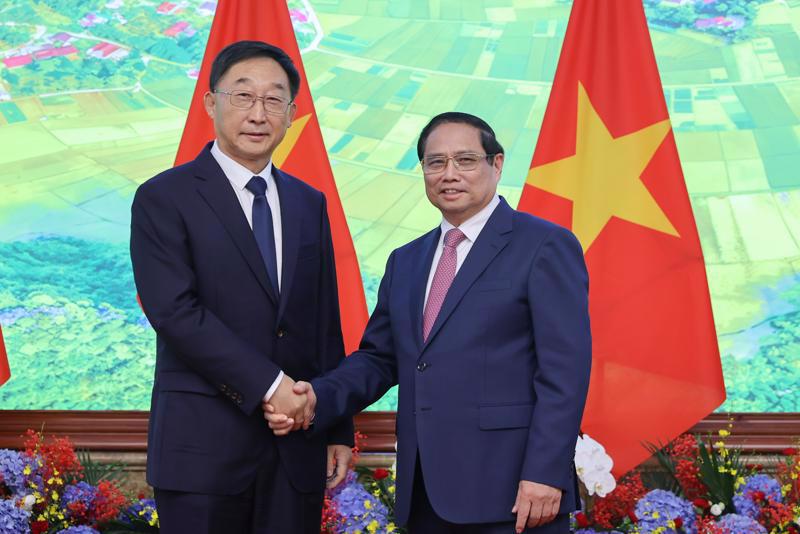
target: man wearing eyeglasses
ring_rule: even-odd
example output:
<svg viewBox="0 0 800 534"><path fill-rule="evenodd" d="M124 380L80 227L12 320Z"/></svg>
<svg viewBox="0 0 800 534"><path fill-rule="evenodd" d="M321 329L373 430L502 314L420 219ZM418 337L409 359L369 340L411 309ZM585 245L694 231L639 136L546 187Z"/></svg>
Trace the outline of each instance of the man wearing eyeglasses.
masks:
<svg viewBox="0 0 800 534"><path fill-rule="evenodd" d="M417 146L428 200L443 214L440 226L390 254L376 304L359 349L332 372L310 383L300 382L293 389L310 397L307 418L316 403L315 430L319 431L378 400L392 385L399 384L396 516L414 534L507 534L513 531L544 534L569 532L568 514L579 506L573 456L588 387L591 353L587 295L588 281L580 243L568 230L511 208L496 191L506 156L491 127L480 118L462 113L445 113L433 118L421 133ZM269 408L266 416L276 434L289 433L292 420Z"/></svg>
<svg viewBox="0 0 800 534"><path fill-rule="evenodd" d="M213 62L204 107L214 124L216 138L191 162L163 172L138 188L132 208L131 254L136 284L144 311L157 334L157 354L148 443L148 481L154 487L162 534L231 534L318 533L327 473L330 487L342 481L351 456L353 429L349 418L313 436L295 434L278 440L264 423L262 404L267 400L302 424L306 396L291 393L294 380L308 380L337 365L344 357L331 237L324 195L273 166L271 157L294 117L300 76L285 51L262 42L240 41L223 49Z"/></svg>

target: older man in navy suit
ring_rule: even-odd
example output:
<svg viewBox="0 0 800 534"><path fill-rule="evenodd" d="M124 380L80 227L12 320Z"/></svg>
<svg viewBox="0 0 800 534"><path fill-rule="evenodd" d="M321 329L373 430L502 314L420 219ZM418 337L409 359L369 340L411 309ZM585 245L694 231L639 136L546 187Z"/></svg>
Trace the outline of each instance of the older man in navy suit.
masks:
<svg viewBox="0 0 800 534"><path fill-rule="evenodd" d="M396 515L413 534L460 533L494 534L511 532L568 533L568 513L579 505L573 456L588 387L591 359L587 274L579 241L566 229L513 209L496 193L505 155L490 126L472 114L446 113L432 119L419 136L418 148L428 199L442 212L443 220L437 228L390 254L376 304L358 351L334 371L310 383L296 383L294 391L312 397L304 417L309 418L316 395L315 428L319 431L368 406L395 384L399 384ZM276 409L265 415L278 435L287 433L293 420Z"/></svg>
<svg viewBox="0 0 800 534"><path fill-rule="evenodd" d="M191 162L166 171L140 186L132 206L131 253L136 284L144 310L157 335L157 353L148 444L148 480L154 487L162 534L229 534L318 533L325 484L334 485L344 477L353 439L352 422L345 418L312 438L297 434L278 441L263 420L262 403L267 400L301 422L305 396L292 394L293 379L309 380L338 365L344 356L331 237L324 195L271 165L271 157L293 119L300 77L286 52L262 42L241 41L224 48L213 62L205 107L214 124L216 138Z"/></svg>

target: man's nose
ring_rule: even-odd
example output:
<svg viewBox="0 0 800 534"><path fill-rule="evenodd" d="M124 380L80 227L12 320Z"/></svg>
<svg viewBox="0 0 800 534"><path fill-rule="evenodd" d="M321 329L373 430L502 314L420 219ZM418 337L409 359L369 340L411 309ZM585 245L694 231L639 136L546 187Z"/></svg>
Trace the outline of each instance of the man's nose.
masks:
<svg viewBox="0 0 800 534"><path fill-rule="evenodd" d="M248 115L248 119L251 121L261 123L265 122L267 113L261 100L257 100L249 110Z"/></svg>
<svg viewBox="0 0 800 534"><path fill-rule="evenodd" d="M445 164L445 168L442 175L442 179L450 181L459 179L459 172L456 166L455 162L453 158L448 158Z"/></svg>

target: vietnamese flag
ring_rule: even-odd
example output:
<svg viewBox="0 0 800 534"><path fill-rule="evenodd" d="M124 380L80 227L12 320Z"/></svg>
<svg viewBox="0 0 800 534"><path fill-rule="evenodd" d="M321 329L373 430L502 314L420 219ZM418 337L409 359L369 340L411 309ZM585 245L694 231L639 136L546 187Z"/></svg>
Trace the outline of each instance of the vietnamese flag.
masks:
<svg viewBox="0 0 800 534"><path fill-rule="evenodd" d="M6 351L3 338L2 332L2 328L0 326L0 386L4 384L10 378L11 374Z"/></svg>
<svg viewBox="0 0 800 534"><path fill-rule="evenodd" d="M227 45L240 40L259 40L280 47L291 57L300 74L301 86L295 101L297 108L296 116L284 139L273 155L273 163L280 169L298 177L325 194L334 245L341 317L346 351L351 352L357 348L368 318L365 297L357 258L327 155L287 5L284 0L219 0L180 145L176 157L175 166L193 160L208 141L215 138L213 126L204 109L203 96L208 89L208 81L213 58Z"/></svg>
<svg viewBox="0 0 800 534"><path fill-rule="evenodd" d="M605 446L615 463L614 474L624 474L649 456L643 442L664 443L688 429L723 403L725 391L702 252L684 180L641 1L623 0L575 0L537 146L518 208L571 228L582 244L590 276L590 307L593 341L593 368L582 430Z"/></svg>

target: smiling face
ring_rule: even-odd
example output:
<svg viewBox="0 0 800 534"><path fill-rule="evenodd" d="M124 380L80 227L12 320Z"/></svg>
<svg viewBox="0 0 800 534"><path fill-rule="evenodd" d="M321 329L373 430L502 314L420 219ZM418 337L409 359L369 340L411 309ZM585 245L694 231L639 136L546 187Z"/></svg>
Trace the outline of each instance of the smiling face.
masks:
<svg viewBox="0 0 800 534"><path fill-rule="evenodd" d="M439 209L445 219L453 225L458 226L484 208L491 200L496 192L497 185L500 179L504 157L503 153L495 155L491 163L488 158L482 158L475 169L468 171L457 170L452 160L447 163L443 172L424 175L427 196L431 203ZM460 123L442 123L430 132L425 144L424 157L438 156L451 157L459 154L470 153L482 155L486 153L482 145L479 130L471 125Z"/></svg>
<svg viewBox="0 0 800 534"><path fill-rule="evenodd" d="M213 121L218 145L222 152L255 173L260 172L271 158L274 150L282 140L294 116L296 109L294 104L290 105L285 113L278 115L266 113L263 103L260 99L249 109L243 109L232 106L228 94L206 92L204 99L206 111ZM241 61L231 66L217 84L216 90L228 92L239 91L247 91L262 97L267 95L278 97L288 102L291 98L288 76L281 66L271 58L257 57Z"/></svg>

